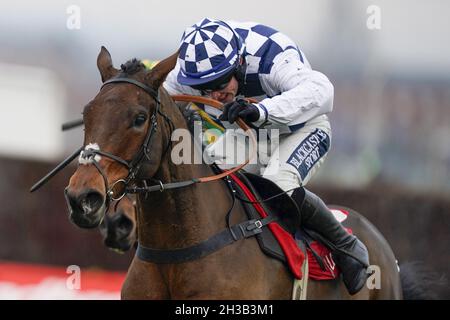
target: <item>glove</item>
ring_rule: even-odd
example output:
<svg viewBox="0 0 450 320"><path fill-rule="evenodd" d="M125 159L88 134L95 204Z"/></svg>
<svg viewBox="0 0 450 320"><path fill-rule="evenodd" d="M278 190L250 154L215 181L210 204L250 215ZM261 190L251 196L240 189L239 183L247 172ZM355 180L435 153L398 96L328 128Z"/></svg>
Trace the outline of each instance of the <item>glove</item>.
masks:
<svg viewBox="0 0 450 320"><path fill-rule="evenodd" d="M241 99L225 104L223 109L223 113L220 115L219 120L224 121L229 121L230 123L234 123L238 117L243 119L246 122L253 122L258 120L260 116L259 110L254 104L250 103L242 99Z"/></svg>

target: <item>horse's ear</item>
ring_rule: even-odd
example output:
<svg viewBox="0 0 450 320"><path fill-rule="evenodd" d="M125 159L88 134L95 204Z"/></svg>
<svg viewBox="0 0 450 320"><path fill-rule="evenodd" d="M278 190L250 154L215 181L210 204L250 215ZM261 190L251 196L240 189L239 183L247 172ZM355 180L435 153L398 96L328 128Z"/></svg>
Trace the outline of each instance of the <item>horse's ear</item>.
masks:
<svg viewBox="0 0 450 320"><path fill-rule="evenodd" d="M179 50L173 54L165 59L159 62L151 71L148 76L147 82L154 87L157 88L163 83L168 73L175 67L179 53Z"/></svg>
<svg viewBox="0 0 450 320"><path fill-rule="evenodd" d="M115 69L113 66L111 56L107 49L103 46L102 46L99 54L97 58L97 66L99 70L101 75L102 81L103 82L111 78L119 72L119 70Z"/></svg>

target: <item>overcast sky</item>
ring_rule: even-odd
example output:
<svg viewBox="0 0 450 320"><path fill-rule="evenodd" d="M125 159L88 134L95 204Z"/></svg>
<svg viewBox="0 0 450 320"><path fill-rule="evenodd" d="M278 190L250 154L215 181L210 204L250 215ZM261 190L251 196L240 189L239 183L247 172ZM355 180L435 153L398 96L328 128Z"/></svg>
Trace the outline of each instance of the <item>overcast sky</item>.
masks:
<svg viewBox="0 0 450 320"><path fill-rule="evenodd" d="M176 50L184 29L205 17L227 20L254 21L269 25L291 37L305 53L313 68L326 74L338 88L332 117L336 117L334 135L337 153L331 159L337 159L326 174L341 173L336 181L342 182L345 177L357 182L356 176L363 176L353 169L354 154L348 155L347 150L353 146L355 151L373 141L373 148L368 150L377 157L392 155L392 161L384 159L388 176L398 179L392 172L406 172L402 179L411 177L410 172L434 172L416 176L427 185L440 179L441 185L448 186L448 150L440 145L449 138L448 122L444 111L448 110L449 90L445 91L450 80L450 0L409 1L405 0L198 0L118 0L110 1L46 0L32 1L14 0L0 2L0 137L0 156L37 157L48 160L60 159L82 144L82 128L63 133L59 129L63 121L79 118L82 108L99 90L100 78L95 63L101 45L105 45L111 53L116 67L132 57L155 59L165 58ZM67 29L68 9L73 4L80 9L80 30ZM408 99L399 103L384 99L392 88L388 80L398 78L405 87L397 87L397 94ZM406 128L399 126L394 117L385 118L394 111L403 123L422 110L426 110L426 117ZM421 132L436 132L439 138L433 150L416 154L414 150L426 150L433 145ZM367 25L373 14L373 8L379 10L379 29L370 30ZM378 142L389 147L389 152L377 155ZM421 165L413 168L403 166L404 160L408 162L412 159ZM406 139L393 144L399 129ZM354 86L354 91L346 91L347 83ZM415 82L422 84L421 91L414 87ZM439 94L434 95L436 87L429 83L438 84ZM421 163L432 163L425 170ZM405 144L411 149L402 149Z"/></svg>
<svg viewBox="0 0 450 320"><path fill-rule="evenodd" d="M23 41L37 41L53 36L64 37L74 42L73 50L77 50L76 44L86 44L88 56L97 53L99 46L103 44L108 47L118 62L135 55L141 56L143 51L153 51L148 54L160 58L169 54L176 48L183 29L204 17L251 21L256 21L273 26L293 38L305 52L312 63L335 66L341 64L366 69L366 62L376 65L376 69L403 73L448 76L450 72L450 20L448 16L450 9L450 1L442 0L414 1L400 0L367 1L363 0L310 0L306 1L280 0L236 0L218 1L206 0L184 1L172 0L56 1L51 0L35 1L2 1L0 5L0 29L0 37L15 37ZM67 9L71 5L77 5L81 10L81 30L70 30L66 29ZM368 30L366 23L369 15L366 11L370 5L378 5L381 13L381 30Z"/></svg>

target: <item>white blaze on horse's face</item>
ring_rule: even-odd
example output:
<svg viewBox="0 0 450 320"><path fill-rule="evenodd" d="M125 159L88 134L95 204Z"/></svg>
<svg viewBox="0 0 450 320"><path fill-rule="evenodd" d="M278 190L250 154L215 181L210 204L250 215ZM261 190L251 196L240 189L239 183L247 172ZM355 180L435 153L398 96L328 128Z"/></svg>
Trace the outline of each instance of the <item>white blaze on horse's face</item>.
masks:
<svg viewBox="0 0 450 320"><path fill-rule="evenodd" d="M97 154L94 155L96 156L89 155L91 156L86 156L85 153L85 151L90 150L100 150L100 148L98 144L96 143L89 143L89 144L85 146L84 150L81 151L78 159L78 163L81 165L87 165L92 163L94 159L97 163L98 162L101 160L101 156Z"/></svg>

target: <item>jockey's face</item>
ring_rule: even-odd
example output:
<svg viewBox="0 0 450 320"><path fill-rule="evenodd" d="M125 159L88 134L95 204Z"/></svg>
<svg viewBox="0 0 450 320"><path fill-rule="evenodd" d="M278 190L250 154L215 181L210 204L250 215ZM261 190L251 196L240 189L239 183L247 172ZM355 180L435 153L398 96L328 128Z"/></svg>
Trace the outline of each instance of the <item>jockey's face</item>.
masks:
<svg viewBox="0 0 450 320"><path fill-rule="evenodd" d="M238 82L234 76L233 76L230 81L226 87L220 90L212 91L208 94L210 97L223 103L227 103L233 101L235 98L237 94L238 90Z"/></svg>

